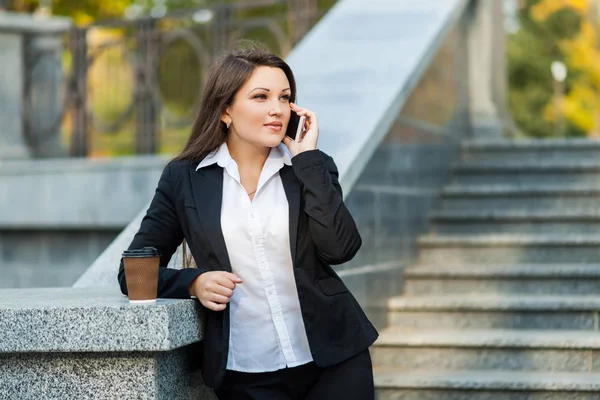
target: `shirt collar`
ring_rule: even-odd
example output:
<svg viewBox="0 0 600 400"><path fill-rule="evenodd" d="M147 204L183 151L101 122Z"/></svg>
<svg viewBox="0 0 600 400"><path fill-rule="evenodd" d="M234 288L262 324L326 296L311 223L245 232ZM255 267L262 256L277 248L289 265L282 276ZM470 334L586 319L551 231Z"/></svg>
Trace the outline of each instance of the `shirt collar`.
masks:
<svg viewBox="0 0 600 400"><path fill-rule="evenodd" d="M207 155L199 164L196 169L197 170L212 165L216 163L222 168L226 168L227 164L232 160L226 142L223 142L220 147L215 150Z"/></svg>
<svg viewBox="0 0 600 400"><path fill-rule="evenodd" d="M206 156L199 164L196 169L197 170L211 165L216 164L225 169L233 160L229 152L228 147L226 142L223 142L219 148ZM279 167L278 170L285 165L292 166L291 155L288 148L282 143L276 147L272 148L267 159L268 164Z"/></svg>

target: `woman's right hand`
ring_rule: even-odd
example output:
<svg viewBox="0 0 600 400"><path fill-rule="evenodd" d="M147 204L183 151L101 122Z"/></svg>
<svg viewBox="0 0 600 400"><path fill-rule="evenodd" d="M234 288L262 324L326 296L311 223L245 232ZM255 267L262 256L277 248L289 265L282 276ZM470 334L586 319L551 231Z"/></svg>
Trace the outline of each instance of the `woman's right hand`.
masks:
<svg viewBox="0 0 600 400"><path fill-rule="evenodd" d="M214 311L220 311L224 310L232 295L237 284L242 283L242 279L233 273L222 271L211 271L200 274L191 284L189 290L190 294L198 298L203 306Z"/></svg>

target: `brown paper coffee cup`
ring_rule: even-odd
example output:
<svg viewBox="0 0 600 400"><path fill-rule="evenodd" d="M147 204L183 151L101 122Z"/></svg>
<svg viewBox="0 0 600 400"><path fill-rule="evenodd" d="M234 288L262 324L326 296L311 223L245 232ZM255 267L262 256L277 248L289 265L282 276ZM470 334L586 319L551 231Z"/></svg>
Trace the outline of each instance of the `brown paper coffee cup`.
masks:
<svg viewBox="0 0 600 400"><path fill-rule="evenodd" d="M160 256L155 248L146 248L136 250L128 250L123 253L123 258L125 275L129 299L130 303L136 303L140 304L156 302L158 287L158 274L159 270Z"/></svg>

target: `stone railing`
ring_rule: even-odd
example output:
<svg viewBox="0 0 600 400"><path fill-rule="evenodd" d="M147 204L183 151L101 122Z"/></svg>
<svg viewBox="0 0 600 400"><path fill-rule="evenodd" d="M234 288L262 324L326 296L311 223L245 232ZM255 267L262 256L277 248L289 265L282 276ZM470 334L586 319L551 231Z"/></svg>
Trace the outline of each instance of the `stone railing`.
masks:
<svg viewBox="0 0 600 400"><path fill-rule="evenodd" d="M197 300L158 299L156 305L130 305L126 297L117 290L108 288L62 289L30 289L0 290L0 331L3 335L0 345L0 398L25 400L50 399L122 399L217 400L213 392L203 384L200 369L203 314Z"/></svg>
<svg viewBox="0 0 600 400"><path fill-rule="evenodd" d="M62 64L63 36L72 26L69 18L39 18L27 15L0 12L0 109L0 159L21 159L33 156L46 157L57 157L67 153L61 145L59 131L63 110L63 102L61 96L61 87L64 83L62 77Z"/></svg>

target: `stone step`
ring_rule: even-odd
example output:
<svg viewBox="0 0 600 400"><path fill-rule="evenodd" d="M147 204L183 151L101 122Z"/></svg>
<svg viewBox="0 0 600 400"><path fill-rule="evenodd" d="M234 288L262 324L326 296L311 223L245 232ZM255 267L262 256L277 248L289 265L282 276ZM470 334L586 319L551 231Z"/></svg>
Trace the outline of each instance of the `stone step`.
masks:
<svg viewBox="0 0 600 400"><path fill-rule="evenodd" d="M574 234L564 235L559 234L553 235L501 234L495 235L491 234L455 235L446 234L444 235L429 235L419 238L420 253L419 257L422 263L429 264L448 263L452 264L499 263L507 264L532 263L600 263L600 235L578 235Z"/></svg>
<svg viewBox="0 0 600 400"><path fill-rule="evenodd" d="M510 233L533 234L545 234L549 232L569 234L594 234L600 231L600 212L592 210L577 211L563 210L559 211L521 210L454 210L452 211L437 211L430 214L430 232L434 234L497 234Z"/></svg>
<svg viewBox="0 0 600 400"><path fill-rule="evenodd" d="M417 265L404 270L405 285L403 293L408 296L423 296L449 294L519 294L568 295L591 295L600 294L600 264L576 264L572 265L550 264L497 265Z"/></svg>
<svg viewBox="0 0 600 400"><path fill-rule="evenodd" d="M473 161L492 161L517 160L541 161L569 159L575 159L579 160L584 159L600 160L600 140L576 139L544 139L542 140L499 140L471 141L463 142L461 146L464 160Z"/></svg>
<svg viewBox="0 0 600 400"><path fill-rule="evenodd" d="M373 368L378 400L535 400L597 400L600 396L600 374L591 372L581 373L538 372L484 371L473 370L453 371L407 371L402 369L377 366Z"/></svg>
<svg viewBox="0 0 600 400"><path fill-rule="evenodd" d="M407 329L540 329L573 330L599 331L600 296L499 295L479 295L404 296L394 297L388 300L388 319L389 325Z"/></svg>
<svg viewBox="0 0 600 400"><path fill-rule="evenodd" d="M526 159L518 160L502 160L494 161L490 160L470 161L460 161L453 167L456 173L478 171L490 173L497 172L503 173L506 172L522 172L527 171L533 173L538 173L542 174L551 173L555 173L600 172L600 159L573 159L568 157L559 160L555 160L545 161L547 160L538 161Z"/></svg>
<svg viewBox="0 0 600 400"><path fill-rule="evenodd" d="M540 184L529 186L524 186L519 184L511 185L451 185L441 191L442 200L441 211L450 211L478 210L478 212L507 211L540 211L557 213L566 210L573 212L577 211L598 212L600 201L600 186L573 186Z"/></svg>
<svg viewBox="0 0 600 400"><path fill-rule="evenodd" d="M379 366L389 366L410 371L437 370L494 370L517 371L578 372L600 372L600 333L579 331L509 330L488 329L476 330L409 330L392 327L380 332L380 337L371 348L373 364Z"/></svg>
<svg viewBox="0 0 600 400"><path fill-rule="evenodd" d="M534 185L521 185L517 183L513 184L482 184L476 185L454 184L449 185L442 189L441 195L445 197L479 197L502 196L535 196L546 197L567 195L579 195L596 196L600 197L600 186L596 185L572 184L564 184L560 183L552 184L547 184L543 183Z"/></svg>
<svg viewBox="0 0 600 400"><path fill-rule="evenodd" d="M536 150L542 151L553 150L563 150L566 152L573 150L580 150L595 149L600 150L600 140L595 139L581 138L557 139L549 138L547 139L486 139L464 140L461 143L461 149L464 151L501 151L514 152Z"/></svg>
<svg viewBox="0 0 600 400"><path fill-rule="evenodd" d="M600 186L600 160L578 160L566 159L555 161L506 160L494 161L463 161L457 164L452 170L453 182L464 184L519 184L524 185L547 184L588 185Z"/></svg>

